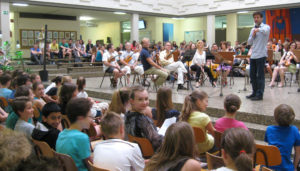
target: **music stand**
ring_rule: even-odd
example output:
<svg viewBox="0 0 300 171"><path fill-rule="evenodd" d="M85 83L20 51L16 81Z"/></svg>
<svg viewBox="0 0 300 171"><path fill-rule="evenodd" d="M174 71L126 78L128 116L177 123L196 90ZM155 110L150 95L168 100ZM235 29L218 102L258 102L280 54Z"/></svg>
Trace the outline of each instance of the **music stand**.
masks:
<svg viewBox="0 0 300 171"><path fill-rule="evenodd" d="M234 56L235 52L219 52L215 54L215 63L219 64L221 67L221 73L222 71L221 80L221 85L220 94L219 96L223 97L223 79L222 79L224 71L223 69L224 63L230 62L233 63Z"/></svg>
<svg viewBox="0 0 300 171"><path fill-rule="evenodd" d="M270 66L273 64L273 58L274 60L273 53L274 53L272 49L271 51L270 48L267 52L268 55L267 60Z"/></svg>
<svg viewBox="0 0 300 171"><path fill-rule="evenodd" d="M300 50L298 49L297 49L293 51L294 55L297 57L298 61L300 61ZM300 88L300 79L299 81L300 78L299 77L300 73L298 76L298 88L297 92L288 92L288 94L298 94L300 91L299 92ZM297 67L298 72L300 68ZM299 62L298 63L299 66Z"/></svg>
<svg viewBox="0 0 300 171"><path fill-rule="evenodd" d="M183 64L185 62L187 62L188 70L188 74L187 72L188 76L187 75L188 80L186 81L187 83L187 90L189 90L190 86L192 91L194 90L193 87L191 83L190 72L190 64L192 61L193 57L195 53L195 51L191 50L189 50L187 51L183 54L183 58L182 60Z"/></svg>
<svg viewBox="0 0 300 171"><path fill-rule="evenodd" d="M248 58L249 60L250 56L246 55L238 55L234 58L242 59L242 60L245 64ZM247 81L246 75L243 77L245 78L244 85L244 89L242 91L247 91L246 85ZM239 66L235 68L245 68L246 70L246 65L245 67ZM239 94L241 91L241 90L239 90Z"/></svg>

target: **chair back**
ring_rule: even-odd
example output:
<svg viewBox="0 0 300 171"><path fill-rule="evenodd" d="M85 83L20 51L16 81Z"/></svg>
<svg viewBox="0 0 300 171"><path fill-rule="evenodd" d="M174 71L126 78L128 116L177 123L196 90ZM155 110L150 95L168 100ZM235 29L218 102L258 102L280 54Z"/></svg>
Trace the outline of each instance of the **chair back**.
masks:
<svg viewBox="0 0 300 171"><path fill-rule="evenodd" d="M68 119L67 115L62 115L61 123L63 128L64 129L69 128L71 124L70 123L69 119Z"/></svg>
<svg viewBox="0 0 300 171"><path fill-rule="evenodd" d="M38 107L35 102L32 107L33 107L34 111L33 110L34 118L39 118L40 114L39 109L38 111Z"/></svg>
<svg viewBox="0 0 300 171"><path fill-rule="evenodd" d="M8 105L8 102L5 97L1 96L0 99L0 106L4 111L5 109Z"/></svg>
<svg viewBox="0 0 300 171"><path fill-rule="evenodd" d="M66 171L76 171L78 170L76 165L73 159L68 155L56 152L53 150L54 155L61 163L63 167L63 170Z"/></svg>
<svg viewBox="0 0 300 171"><path fill-rule="evenodd" d="M219 168L223 166L225 166L225 164L222 157L211 154L207 152L206 153L207 164L208 170L213 170Z"/></svg>
<svg viewBox="0 0 300 171"><path fill-rule="evenodd" d="M254 155L254 164L263 165L268 166L266 167L280 165L281 163L281 155L279 150L276 146L270 145L268 145L256 144L256 151Z"/></svg>
<svg viewBox="0 0 300 171"><path fill-rule="evenodd" d="M144 158L150 158L154 153L154 151L152 145L149 140L145 138L135 137L129 134L128 133L128 138L130 142L133 142L138 144L140 148Z"/></svg>
<svg viewBox="0 0 300 171"><path fill-rule="evenodd" d="M96 166L92 163L90 162L92 161L88 161L88 163L92 171L110 171L102 168L100 168Z"/></svg>
<svg viewBox="0 0 300 171"><path fill-rule="evenodd" d="M266 167L262 167L262 171L274 171L271 169Z"/></svg>
<svg viewBox="0 0 300 171"><path fill-rule="evenodd" d="M195 140L197 144L199 143L203 143L204 142L206 137L205 138L205 134L203 130L199 127L192 127L194 132Z"/></svg>
<svg viewBox="0 0 300 171"><path fill-rule="evenodd" d="M32 140L35 145L35 150L37 155L40 156L50 157L54 157L54 154L52 150L49 145L46 142L35 140L34 139Z"/></svg>
<svg viewBox="0 0 300 171"><path fill-rule="evenodd" d="M214 137L216 148L217 146L220 150L221 148L221 141L223 133L215 130L214 133Z"/></svg>

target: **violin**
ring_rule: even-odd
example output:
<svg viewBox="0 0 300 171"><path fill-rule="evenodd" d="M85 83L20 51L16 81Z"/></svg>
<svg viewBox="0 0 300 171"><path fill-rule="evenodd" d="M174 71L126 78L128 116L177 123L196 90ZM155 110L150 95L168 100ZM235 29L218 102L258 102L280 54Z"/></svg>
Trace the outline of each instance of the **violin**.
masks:
<svg viewBox="0 0 300 171"><path fill-rule="evenodd" d="M135 49L134 52L127 56L124 60L124 62L128 63L127 64L133 59L132 55L133 57L134 53L140 52L139 51L138 49Z"/></svg>
<svg viewBox="0 0 300 171"><path fill-rule="evenodd" d="M116 56L111 56L108 60L109 63L113 62L114 60L115 62L116 57L120 56L118 55L114 55Z"/></svg>

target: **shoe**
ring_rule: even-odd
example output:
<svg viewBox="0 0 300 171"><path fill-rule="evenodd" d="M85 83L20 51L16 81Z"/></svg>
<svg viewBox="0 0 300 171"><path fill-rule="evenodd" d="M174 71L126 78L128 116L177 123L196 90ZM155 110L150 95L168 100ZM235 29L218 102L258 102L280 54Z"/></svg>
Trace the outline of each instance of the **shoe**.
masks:
<svg viewBox="0 0 300 171"><path fill-rule="evenodd" d="M216 82L215 81L211 81L212 87L216 87Z"/></svg>
<svg viewBox="0 0 300 171"><path fill-rule="evenodd" d="M252 101L256 101L263 100L263 97L259 96L256 96L251 98Z"/></svg>
<svg viewBox="0 0 300 171"><path fill-rule="evenodd" d="M300 92L300 88L298 88L297 92Z"/></svg>
<svg viewBox="0 0 300 171"><path fill-rule="evenodd" d="M252 94L245 97L248 99L250 99L256 96L255 94Z"/></svg>
<svg viewBox="0 0 300 171"><path fill-rule="evenodd" d="M274 87L275 85L270 83L268 86L269 87Z"/></svg>
<svg viewBox="0 0 300 171"><path fill-rule="evenodd" d="M195 87L197 88L201 87L200 86L199 82L197 82Z"/></svg>
<svg viewBox="0 0 300 171"><path fill-rule="evenodd" d="M188 89L181 84L179 84L178 87L178 89L182 90L186 90Z"/></svg>
<svg viewBox="0 0 300 171"><path fill-rule="evenodd" d="M282 88L283 86L283 84L279 84L278 87L278 88Z"/></svg>

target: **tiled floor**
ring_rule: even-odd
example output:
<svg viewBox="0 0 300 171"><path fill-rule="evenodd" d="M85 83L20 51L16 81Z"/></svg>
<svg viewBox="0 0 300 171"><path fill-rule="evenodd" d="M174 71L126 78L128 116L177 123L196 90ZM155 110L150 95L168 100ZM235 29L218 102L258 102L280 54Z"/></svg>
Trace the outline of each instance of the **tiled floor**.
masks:
<svg viewBox="0 0 300 171"><path fill-rule="evenodd" d="M251 94L251 85L246 86L248 91L243 91L244 85L244 78L234 78L235 84L232 86L228 86L223 89L224 96L222 97L219 96L220 92L220 87L214 88L208 82L202 87L196 89L198 90L205 91L209 96L209 106L214 108L223 109L223 100L225 96L232 93L237 95L242 99L242 104L240 110L242 112L253 113L258 114L269 115L273 115L273 112L276 106L280 104L287 104L291 105L294 110L296 114L296 119L300 119L300 93L297 93L297 84L293 83L291 87L278 88L278 87L271 88L267 86L269 83L269 78L266 78L266 86L263 101L252 101L245 98L245 96ZM110 92L112 93L115 90L109 87L110 82L108 78L106 78L101 89L99 88L101 77L97 78L87 78L87 85L86 89L95 91ZM175 88L173 90L173 101L179 103L183 103L185 96L191 92L191 90L181 90L177 92ZM150 98L154 100L156 98L155 91L150 87ZM172 87L172 84L168 84L166 85ZM193 85L195 84L193 81Z"/></svg>

